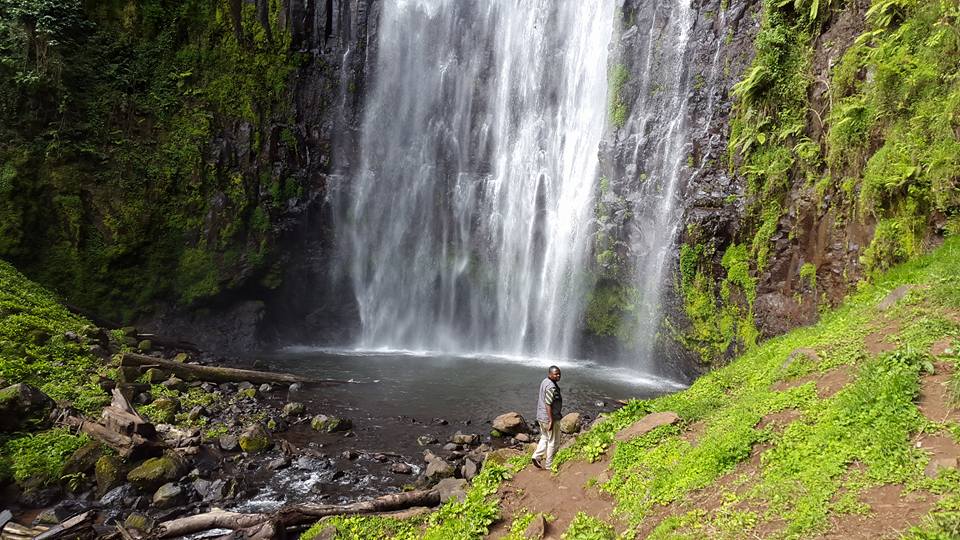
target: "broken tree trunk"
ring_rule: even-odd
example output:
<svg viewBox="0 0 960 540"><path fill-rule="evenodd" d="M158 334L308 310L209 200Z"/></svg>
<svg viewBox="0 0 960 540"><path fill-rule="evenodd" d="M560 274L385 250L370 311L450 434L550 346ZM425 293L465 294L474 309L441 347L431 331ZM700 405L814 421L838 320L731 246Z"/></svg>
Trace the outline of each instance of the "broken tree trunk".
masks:
<svg viewBox="0 0 960 540"><path fill-rule="evenodd" d="M161 455L166 446L161 443L153 440L149 440L138 434L126 435L118 433L103 425L75 416L69 416L62 420L64 424L78 429L115 450L123 458L136 460Z"/></svg>
<svg viewBox="0 0 960 540"><path fill-rule="evenodd" d="M228 382L248 382L256 384L268 383L273 384L291 384L295 383L316 384L344 384L352 381L308 377L285 373L280 373L182 363L164 359L127 352L122 354L121 361L121 366L158 366L162 369L173 373L184 380L196 380L221 383Z"/></svg>
<svg viewBox="0 0 960 540"><path fill-rule="evenodd" d="M154 425L142 417L132 406L119 389L115 388L111 391L113 398L111 404L103 409L102 420L106 427L119 434L128 436L139 435L145 438L152 438L156 432Z"/></svg>
<svg viewBox="0 0 960 540"><path fill-rule="evenodd" d="M437 506L440 502L439 492L431 489L386 495L372 500L343 505L300 504L282 508L274 514L244 514L217 510L203 514L194 515L165 522L160 525L156 535L161 538L177 537L217 528L224 528L234 530L243 530L257 537L268 538L276 531L288 527L309 524L325 516L365 514L395 511L417 506Z"/></svg>

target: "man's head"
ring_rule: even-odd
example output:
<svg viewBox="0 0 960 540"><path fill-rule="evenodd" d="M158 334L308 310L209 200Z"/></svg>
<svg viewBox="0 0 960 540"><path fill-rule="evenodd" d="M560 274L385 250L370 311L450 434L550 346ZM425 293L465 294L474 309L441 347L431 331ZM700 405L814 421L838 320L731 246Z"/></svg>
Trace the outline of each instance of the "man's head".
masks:
<svg viewBox="0 0 960 540"><path fill-rule="evenodd" d="M554 382L559 381L561 377L561 373L560 368L554 365L549 367L548 372L548 378Z"/></svg>

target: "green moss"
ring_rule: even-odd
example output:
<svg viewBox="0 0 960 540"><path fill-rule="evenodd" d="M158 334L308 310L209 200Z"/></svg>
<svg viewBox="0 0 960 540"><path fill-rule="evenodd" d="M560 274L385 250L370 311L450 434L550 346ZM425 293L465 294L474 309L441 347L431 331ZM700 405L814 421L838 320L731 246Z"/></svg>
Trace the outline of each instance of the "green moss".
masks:
<svg viewBox="0 0 960 540"><path fill-rule="evenodd" d="M588 296L586 314L586 327L593 335L614 337L625 343L630 343L633 338L637 321L638 292L634 287L610 282L604 282L597 285Z"/></svg>
<svg viewBox="0 0 960 540"><path fill-rule="evenodd" d="M623 128L629 115L629 109L624 94L624 88L629 79L629 72L625 66L621 64L617 64L611 70L608 81L609 93L609 116L612 124L617 128Z"/></svg>
<svg viewBox="0 0 960 540"><path fill-rule="evenodd" d="M799 275L801 282L805 282L810 288L815 289L817 282L817 277L816 275L817 269L814 264L807 262L802 265L799 272Z"/></svg>
<svg viewBox="0 0 960 540"><path fill-rule="evenodd" d="M0 446L0 469L7 469L18 483L23 483L29 480L33 486L50 484L60 481L64 463L69 456L91 440L85 435L75 435L62 427L13 439Z"/></svg>

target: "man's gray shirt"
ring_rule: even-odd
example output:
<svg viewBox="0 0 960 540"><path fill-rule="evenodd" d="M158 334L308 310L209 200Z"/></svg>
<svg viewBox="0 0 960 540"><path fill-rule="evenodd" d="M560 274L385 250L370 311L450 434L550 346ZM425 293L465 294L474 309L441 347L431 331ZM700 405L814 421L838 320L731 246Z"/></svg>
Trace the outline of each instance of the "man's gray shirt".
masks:
<svg viewBox="0 0 960 540"><path fill-rule="evenodd" d="M553 418L555 420L561 419L562 397L559 387L549 378L545 378L541 383L539 390L537 409L537 420L544 423L548 423L550 419L547 412L547 405L551 405Z"/></svg>

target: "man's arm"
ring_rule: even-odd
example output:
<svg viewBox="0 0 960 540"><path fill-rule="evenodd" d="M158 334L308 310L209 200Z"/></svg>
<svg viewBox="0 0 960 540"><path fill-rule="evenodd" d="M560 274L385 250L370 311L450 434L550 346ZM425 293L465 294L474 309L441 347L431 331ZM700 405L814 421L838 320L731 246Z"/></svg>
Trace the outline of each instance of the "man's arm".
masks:
<svg viewBox="0 0 960 540"><path fill-rule="evenodd" d="M549 419L547 425L547 429L548 431L552 430L553 421L552 404L553 403L548 403L547 405L546 403L546 408L547 414Z"/></svg>

